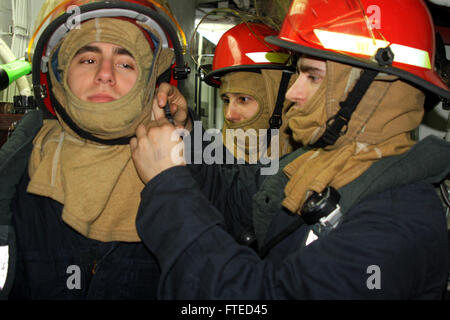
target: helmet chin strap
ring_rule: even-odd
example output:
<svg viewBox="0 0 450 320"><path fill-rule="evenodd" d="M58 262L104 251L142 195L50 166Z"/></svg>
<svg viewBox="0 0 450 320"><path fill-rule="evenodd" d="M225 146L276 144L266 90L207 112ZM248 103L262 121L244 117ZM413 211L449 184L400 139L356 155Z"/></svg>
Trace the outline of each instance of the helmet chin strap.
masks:
<svg viewBox="0 0 450 320"><path fill-rule="evenodd" d="M275 107L271 117L269 120L269 124L270 126L267 132L266 136L267 146L271 145L270 144L271 138L271 129L279 129L282 124L282 111L285 98L285 95L287 91L289 82L292 75L293 71L284 70L282 74L282 78L281 79L277 97Z"/></svg>
<svg viewBox="0 0 450 320"><path fill-rule="evenodd" d="M344 135L347 131L349 122L353 113L364 95L379 72L371 69L365 69L352 90L347 96L346 100L339 103L340 107L339 111L333 116L327 120L325 132L323 134L315 143L308 145L313 148L323 148L329 145L333 145L340 136Z"/></svg>

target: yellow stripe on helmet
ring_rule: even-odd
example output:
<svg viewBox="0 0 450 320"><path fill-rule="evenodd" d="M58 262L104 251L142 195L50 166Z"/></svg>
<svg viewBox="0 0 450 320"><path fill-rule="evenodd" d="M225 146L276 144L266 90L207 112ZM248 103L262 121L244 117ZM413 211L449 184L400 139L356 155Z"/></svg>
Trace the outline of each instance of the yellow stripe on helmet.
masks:
<svg viewBox="0 0 450 320"><path fill-rule="evenodd" d="M272 52L252 52L250 53L246 53L246 56L250 58L253 62L258 63L286 63L289 57L289 54L284 53Z"/></svg>

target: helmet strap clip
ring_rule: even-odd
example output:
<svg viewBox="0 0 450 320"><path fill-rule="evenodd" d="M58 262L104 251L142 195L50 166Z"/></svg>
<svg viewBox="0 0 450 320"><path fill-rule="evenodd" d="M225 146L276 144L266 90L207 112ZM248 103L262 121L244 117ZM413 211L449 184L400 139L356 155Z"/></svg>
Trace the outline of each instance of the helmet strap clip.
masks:
<svg viewBox="0 0 450 320"><path fill-rule="evenodd" d="M186 64L185 66L178 66L174 67L173 74L173 78L176 80L181 80L186 79L191 71L190 67Z"/></svg>
<svg viewBox="0 0 450 320"><path fill-rule="evenodd" d="M380 66L391 66L394 60L394 54L391 48L389 46L385 48L379 48L376 53L375 56L375 60L377 61Z"/></svg>
<svg viewBox="0 0 450 320"><path fill-rule="evenodd" d="M322 148L326 146L334 144L340 136L344 135L347 131L349 122L353 113L362 99L364 95L379 72L371 69L365 69L352 90L348 95L345 101L341 101L339 104L341 108L338 112L327 121L325 132L315 143L310 145L312 148Z"/></svg>

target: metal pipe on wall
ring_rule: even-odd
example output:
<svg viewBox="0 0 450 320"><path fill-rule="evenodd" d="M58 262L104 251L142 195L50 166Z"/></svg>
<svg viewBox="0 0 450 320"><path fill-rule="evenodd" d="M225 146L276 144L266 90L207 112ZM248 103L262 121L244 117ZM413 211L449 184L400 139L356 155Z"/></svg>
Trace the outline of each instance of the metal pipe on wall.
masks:
<svg viewBox="0 0 450 320"><path fill-rule="evenodd" d="M0 56L2 60L6 63L16 60L16 58L14 54L5 42L0 37ZM16 83L19 90L20 95L26 96L30 96L32 95L30 85L25 75L22 77L16 80Z"/></svg>

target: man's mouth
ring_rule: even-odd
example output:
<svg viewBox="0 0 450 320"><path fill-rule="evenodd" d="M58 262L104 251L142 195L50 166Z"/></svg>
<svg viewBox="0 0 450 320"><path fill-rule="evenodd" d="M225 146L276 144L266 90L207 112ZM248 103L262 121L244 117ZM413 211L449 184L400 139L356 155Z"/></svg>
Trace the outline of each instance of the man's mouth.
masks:
<svg viewBox="0 0 450 320"><path fill-rule="evenodd" d="M300 107L297 103L293 103L293 101L289 107L288 105L288 109L287 107L286 112L291 111L289 110L293 109L291 110L300 109Z"/></svg>
<svg viewBox="0 0 450 320"><path fill-rule="evenodd" d="M109 102L115 100L117 100L112 96L108 94L102 93L100 94L95 94L88 97L87 100L93 102Z"/></svg>

